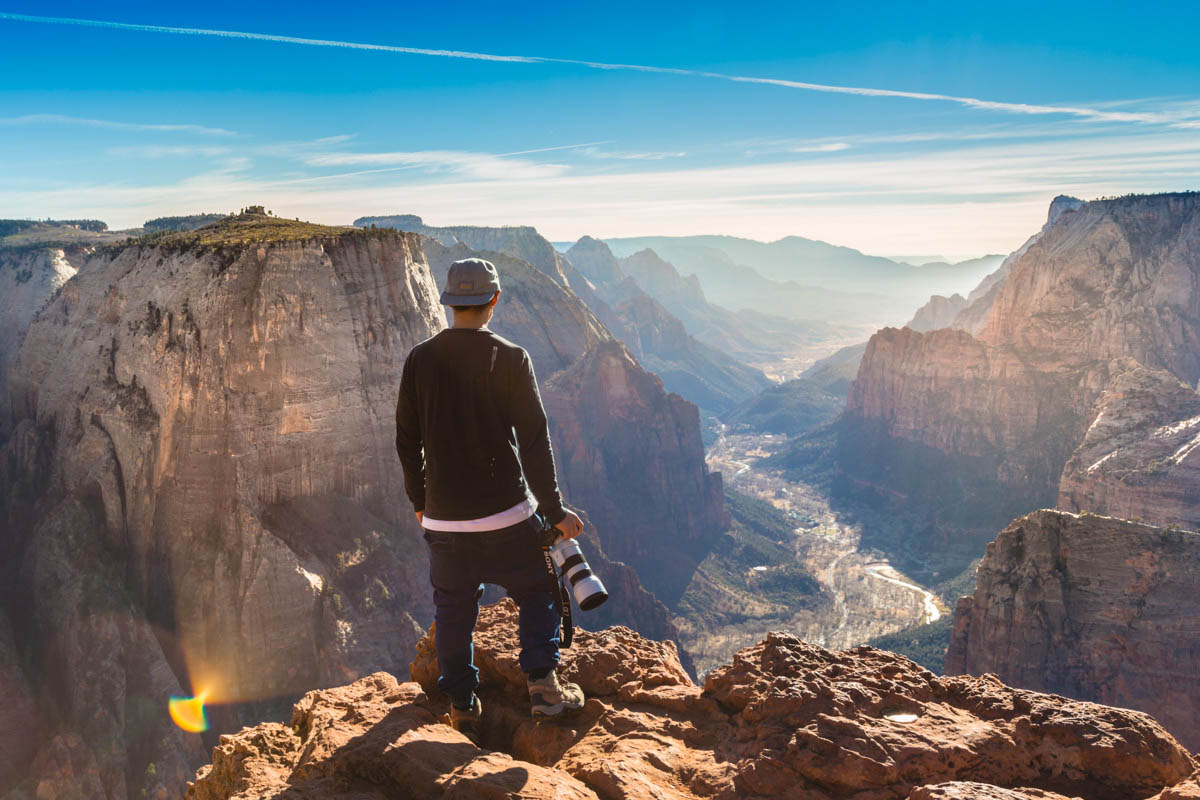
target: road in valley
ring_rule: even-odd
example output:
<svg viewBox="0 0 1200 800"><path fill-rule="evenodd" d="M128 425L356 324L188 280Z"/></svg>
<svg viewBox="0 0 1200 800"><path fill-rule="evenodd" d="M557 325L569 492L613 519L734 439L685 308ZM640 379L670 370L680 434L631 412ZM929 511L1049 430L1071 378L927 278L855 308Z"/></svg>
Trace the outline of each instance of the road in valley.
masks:
<svg viewBox="0 0 1200 800"><path fill-rule="evenodd" d="M830 507L827 499L814 486L787 480L781 473L758 466L757 460L772 453L786 441L781 435L734 433L722 427L717 440L707 452L708 467L722 473L727 485L745 494L767 501L796 521L795 550L798 563L821 583L830 600L819 608L796 614L789 621L788 629L808 641L839 650L861 644L871 638L939 618L943 612L935 595L894 569L880 554L860 551L861 529L841 519Z"/></svg>

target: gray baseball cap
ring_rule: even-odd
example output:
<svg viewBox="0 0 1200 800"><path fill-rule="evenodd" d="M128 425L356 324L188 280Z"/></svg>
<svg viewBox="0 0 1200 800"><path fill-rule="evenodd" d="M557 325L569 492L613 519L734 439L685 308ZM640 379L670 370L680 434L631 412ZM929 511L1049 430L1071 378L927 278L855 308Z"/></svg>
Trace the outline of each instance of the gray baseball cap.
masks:
<svg viewBox="0 0 1200 800"><path fill-rule="evenodd" d="M489 302L500 288L497 270L491 262L478 258L468 258L454 262L450 265L445 287L440 298L442 305L459 306L481 305Z"/></svg>

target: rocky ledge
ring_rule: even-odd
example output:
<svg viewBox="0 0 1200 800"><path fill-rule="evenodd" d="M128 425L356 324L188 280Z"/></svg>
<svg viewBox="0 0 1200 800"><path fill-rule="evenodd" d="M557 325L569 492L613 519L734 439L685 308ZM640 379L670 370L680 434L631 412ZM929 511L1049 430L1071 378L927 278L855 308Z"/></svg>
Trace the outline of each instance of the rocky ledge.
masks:
<svg viewBox="0 0 1200 800"><path fill-rule="evenodd" d="M268 722L223 738L189 790L188 798L383 798L392 797L499 798L770 798L886 800L1113 798L1200 798L1193 757L1148 715L1007 687L993 676L940 678L901 656L864 647L835 653L775 632L709 675L703 689L689 681L671 644L649 641L622 627L578 633L575 646L565 652L560 672L583 686L590 699L576 718L558 723L532 723L516 653L516 606L506 601L482 609L475 640L484 709L483 747L477 747L446 724L446 702L434 693L436 669L431 638L423 639L410 670L415 682L401 683L379 672L347 686L309 693L296 705L290 725Z"/></svg>
<svg viewBox="0 0 1200 800"><path fill-rule="evenodd" d="M975 595L959 599L945 664L947 673L994 674L1012 685L1147 711L1188 748L1200 748L1200 727L1193 698L1200 697L1200 647L1197 643L1197 621L1200 617L1200 534L1089 514L1039 510L1013 521L988 547L977 571Z"/></svg>

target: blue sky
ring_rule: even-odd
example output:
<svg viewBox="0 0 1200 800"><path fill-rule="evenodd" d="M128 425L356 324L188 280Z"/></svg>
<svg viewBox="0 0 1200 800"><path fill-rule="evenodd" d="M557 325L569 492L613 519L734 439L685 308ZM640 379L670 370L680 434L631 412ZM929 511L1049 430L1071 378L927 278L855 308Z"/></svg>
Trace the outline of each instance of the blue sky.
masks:
<svg viewBox="0 0 1200 800"><path fill-rule="evenodd" d="M210 3L195 5L0 2L0 217L95 216L122 228L162 214L229 210L261 202L280 214L342 224L362 214L417 213L433 224L533 224L551 238L720 232L767 240L794 233L883 254L941 254L957 257L1012 250L1041 224L1050 198L1059 193L1093 196L1200 188L1200 6L1188 3L691 3L674 6L645 3L503 5Z"/></svg>

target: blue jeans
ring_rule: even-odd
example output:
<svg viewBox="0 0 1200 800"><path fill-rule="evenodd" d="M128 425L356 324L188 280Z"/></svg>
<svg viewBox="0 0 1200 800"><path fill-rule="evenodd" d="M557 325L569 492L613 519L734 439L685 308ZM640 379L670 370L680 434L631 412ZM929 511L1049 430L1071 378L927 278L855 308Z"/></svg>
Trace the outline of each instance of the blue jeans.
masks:
<svg viewBox="0 0 1200 800"><path fill-rule="evenodd" d="M435 643L440 674L438 686L459 707L468 707L478 683L478 670L473 663L473 634L484 582L502 586L519 607L520 666L525 673L554 668L559 660L559 615L555 586L547 571L539 540L539 528L535 517L512 526L495 531L464 533L425 530L424 537L429 547L431 580L435 606Z"/></svg>

